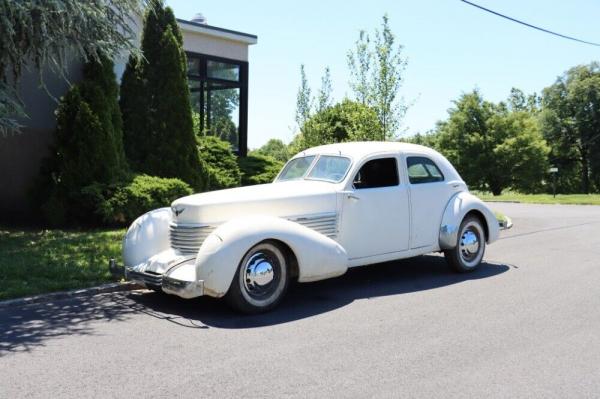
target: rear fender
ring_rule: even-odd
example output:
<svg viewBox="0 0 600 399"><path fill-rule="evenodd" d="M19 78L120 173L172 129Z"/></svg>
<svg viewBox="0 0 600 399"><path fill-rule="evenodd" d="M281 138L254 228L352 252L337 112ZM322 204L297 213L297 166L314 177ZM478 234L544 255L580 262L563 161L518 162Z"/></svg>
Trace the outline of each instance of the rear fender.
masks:
<svg viewBox="0 0 600 399"><path fill-rule="evenodd" d="M478 212L483 217L487 233L487 243L491 243L498 239L499 233L499 224L496 217L483 201L466 191L455 194L448 203L444 212L440 229L439 241L439 245L442 250L456 247L458 239L458 232L461 223L467 213L474 211Z"/></svg>

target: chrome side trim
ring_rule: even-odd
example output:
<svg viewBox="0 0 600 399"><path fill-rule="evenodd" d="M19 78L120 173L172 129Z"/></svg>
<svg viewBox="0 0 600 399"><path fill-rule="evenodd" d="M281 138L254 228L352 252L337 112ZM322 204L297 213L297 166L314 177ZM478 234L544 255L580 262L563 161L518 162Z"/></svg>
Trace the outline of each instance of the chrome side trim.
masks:
<svg viewBox="0 0 600 399"><path fill-rule="evenodd" d="M338 233L338 214L333 212L323 214L291 217L288 217L288 220L295 222L318 232L331 238L337 237Z"/></svg>

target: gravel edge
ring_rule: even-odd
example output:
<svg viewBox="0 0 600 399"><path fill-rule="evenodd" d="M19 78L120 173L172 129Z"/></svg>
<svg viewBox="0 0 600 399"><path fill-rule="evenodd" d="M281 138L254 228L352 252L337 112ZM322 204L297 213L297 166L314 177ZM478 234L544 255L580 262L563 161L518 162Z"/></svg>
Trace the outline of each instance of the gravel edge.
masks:
<svg viewBox="0 0 600 399"><path fill-rule="evenodd" d="M0 309L5 308L22 306L70 298L92 296L99 294L124 291L128 291L140 289L144 287L132 282L118 282L116 283L110 283L98 286L81 289L44 294L0 301Z"/></svg>

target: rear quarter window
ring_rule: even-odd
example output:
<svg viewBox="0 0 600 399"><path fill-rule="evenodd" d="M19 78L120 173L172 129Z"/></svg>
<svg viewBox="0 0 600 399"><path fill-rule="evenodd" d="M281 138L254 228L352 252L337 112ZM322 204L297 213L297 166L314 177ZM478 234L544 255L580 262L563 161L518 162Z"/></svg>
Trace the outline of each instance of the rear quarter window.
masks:
<svg viewBox="0 0 600 399"><path fill-rule="evenodd" d="M407 157L407 168L410 184L416 184L431 183L444 181L444 175L435 163L430 159L426 157Z"/></svg>

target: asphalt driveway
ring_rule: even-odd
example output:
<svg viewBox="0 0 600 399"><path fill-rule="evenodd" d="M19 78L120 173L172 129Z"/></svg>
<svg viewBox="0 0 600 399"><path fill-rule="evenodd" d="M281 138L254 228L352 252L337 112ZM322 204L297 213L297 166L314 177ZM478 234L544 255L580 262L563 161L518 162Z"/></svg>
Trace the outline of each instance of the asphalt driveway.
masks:
<svg viewBox="0 0 600 399"><path fill-rule="evenodd" d="M218 301L207 298L188 301L149 292L110 294L0 310L0 398L37 397L287 397L600 397L600 207L505 204L490 205L512 217L516 226L488 249L485 264L475 273L461 275L450 272L442 258L434 255L352 270L339 279L295 286L281 307L272 313L258 316L238 316Z"/></svg>

